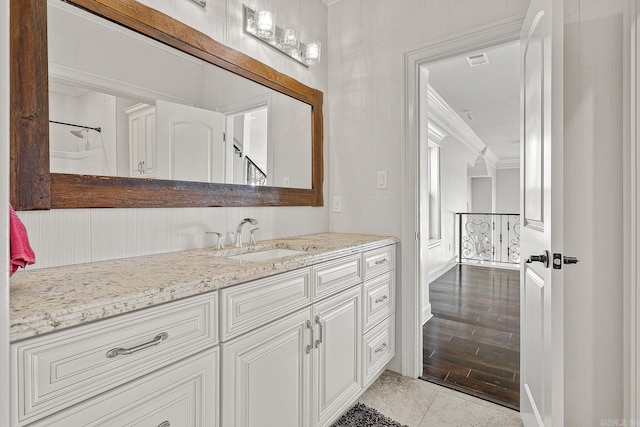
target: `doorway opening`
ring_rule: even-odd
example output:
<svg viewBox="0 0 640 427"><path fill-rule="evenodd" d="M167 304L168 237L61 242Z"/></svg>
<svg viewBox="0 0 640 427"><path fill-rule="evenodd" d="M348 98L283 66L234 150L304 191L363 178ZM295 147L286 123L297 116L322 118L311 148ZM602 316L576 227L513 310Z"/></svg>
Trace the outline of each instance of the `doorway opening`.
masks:
<svg viewBox="0 0 640 427"><path fill-rule="evenodd" d="M425 264L420 266L423 300L423 358L422 378L515 409L519 409L520 337L519 251L520 177L520 81L519 42L509 42L440 61L423 64L420 69L420 185L421 236L429 236L428 243L421 243Z"/></svg>

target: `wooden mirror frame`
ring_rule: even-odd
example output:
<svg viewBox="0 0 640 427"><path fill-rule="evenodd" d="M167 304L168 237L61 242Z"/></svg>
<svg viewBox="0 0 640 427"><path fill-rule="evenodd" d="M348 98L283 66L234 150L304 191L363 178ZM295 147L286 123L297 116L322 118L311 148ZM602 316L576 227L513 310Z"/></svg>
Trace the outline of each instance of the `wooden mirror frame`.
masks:
<svg viewBox="0 0 640 427"><path fill-rule="evenodd" d="M61 208L135 208L239 206L323 206L323 93L305 85L244 54L215 41L206 35L156 10L132 0L66 0L68 2L172 47L311 105L312 189L303 189L178 181L50 173L49 164L48 55L47 42L47 0L10 0L10 47L11 51L10 80L10 154L11 158L10 185L11 203L16 210L52 209Z"/></svg>

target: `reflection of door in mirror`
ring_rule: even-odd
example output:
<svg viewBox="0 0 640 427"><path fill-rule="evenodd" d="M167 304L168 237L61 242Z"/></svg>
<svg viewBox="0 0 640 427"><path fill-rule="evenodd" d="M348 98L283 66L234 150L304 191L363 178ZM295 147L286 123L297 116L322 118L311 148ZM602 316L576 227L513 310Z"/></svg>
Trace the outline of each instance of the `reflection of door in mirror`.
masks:
<svg viewBox="0 0 640 427"><path fill-rule="evenodd" d="M225 183L225 175L224 115L214 111L157 100L156 108L157 178L185 181Z"/></svg>
<svg viewBox="0 0 640 427"><path fill-rule="evenodd" d="M267 178L268 174L269 142L268 105L260 105L255 107L236 112L227 116L227 125L229 137L233 142L234 149L232 159L228 166L233 169L227 175L234 184L259 185L271 185Z"/></svg>

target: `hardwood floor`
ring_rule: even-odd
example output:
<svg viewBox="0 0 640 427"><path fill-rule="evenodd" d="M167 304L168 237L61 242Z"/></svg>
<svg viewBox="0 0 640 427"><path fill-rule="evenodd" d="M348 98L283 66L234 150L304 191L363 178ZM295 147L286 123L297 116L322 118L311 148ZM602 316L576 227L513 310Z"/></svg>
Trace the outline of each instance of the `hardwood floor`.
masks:
<svg viewBox="0 0 640 427"><path fill-rule="evenodd" d="M519 328L520 288L519 271L466 265L461 265L453 268L431 284L429 294L433 316L423 327L423 379L448 387L515 409L519 409L519 351L520 339Z"/></svg>

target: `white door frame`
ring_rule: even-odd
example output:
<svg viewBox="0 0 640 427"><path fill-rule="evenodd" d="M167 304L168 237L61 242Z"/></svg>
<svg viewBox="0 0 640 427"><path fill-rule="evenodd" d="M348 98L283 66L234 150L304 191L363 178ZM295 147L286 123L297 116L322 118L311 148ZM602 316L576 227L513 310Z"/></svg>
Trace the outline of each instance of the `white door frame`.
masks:
<svg viewBox="0 0 640 427"><path fill-rule="evenodd" d="M640 419L640 374L639 370L640 346L640 317L637 312L640 305L640 241L639 237L640 229L640 157L640 97L638 92L640 87L640 32L637 27L640 22L638 4L637 0L626 0L624 15L623 82L623 154L625 161L623 167L623 211L624 257L623 266L624 288L624 331L623 340L624 380L624 417L630 423L633 419L637 423Z"/></svg>
<svg viewBox="0 0 640 427"><path fill-rule="evenodd" d="M417 378L422 374L422 287L420 281L420 264L428 266L428 258L420 259L420 245L428 245L428 238L418 239L420 229L418 208L420 204L420 189L418 184L419 168L419 97L420 67L427 63L459 56L474 51L519 40L521 28L524 21L524 15L484 26L427 44L404 53L403 64L404 68L403 115L404 143L403 168L405 172L402 196L402 234L401 241L405 243L401 246L401 321L402 375Z"/></svg>

